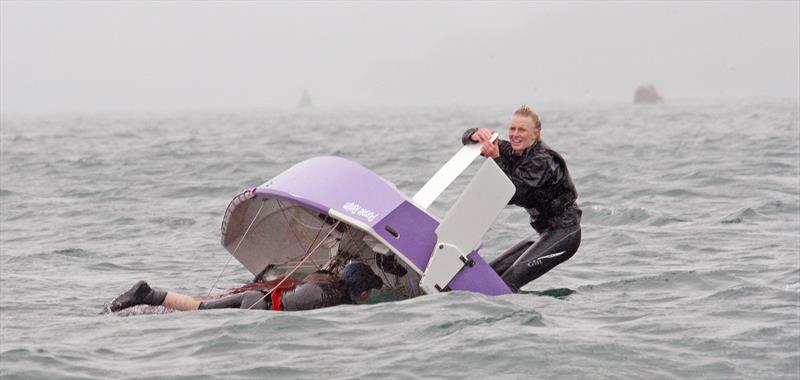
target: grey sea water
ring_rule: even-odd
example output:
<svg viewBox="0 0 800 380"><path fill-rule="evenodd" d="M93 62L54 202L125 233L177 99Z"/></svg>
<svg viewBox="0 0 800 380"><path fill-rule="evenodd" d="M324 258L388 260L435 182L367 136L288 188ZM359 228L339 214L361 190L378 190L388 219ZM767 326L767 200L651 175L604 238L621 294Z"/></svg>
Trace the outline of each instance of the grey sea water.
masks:
<svg viewBox="0 0 800 380"><path fill-rule="evenodd" d="M426 379L431 378L800 379L800 105L795 98L635 106L624 104L540 104L544 141L566 155L584 210L582 247L573 258L524 288L523 294L495 297L453 292L397 302L289 313L225 310L128 316L100 315L101 307L140 278L153 285L190 294L205 294L229 257L219 243L220 220L229 201L242 188L257 186L302 159L320 155L336 155L355 160L391 181L410 197L459 147L459 137L466 127L503 129L514 106L478 108L256 110L232 112L26 116L2 115L0 146L0 377L12 379L105 378L287 378L365 378ZM508 206L486 236L483 255L489 259L531 232L523 210ZM251 276L234 261L220 278L218 288L238 286ZM441 218L466 181L463 177L431 209Z"/></svg>

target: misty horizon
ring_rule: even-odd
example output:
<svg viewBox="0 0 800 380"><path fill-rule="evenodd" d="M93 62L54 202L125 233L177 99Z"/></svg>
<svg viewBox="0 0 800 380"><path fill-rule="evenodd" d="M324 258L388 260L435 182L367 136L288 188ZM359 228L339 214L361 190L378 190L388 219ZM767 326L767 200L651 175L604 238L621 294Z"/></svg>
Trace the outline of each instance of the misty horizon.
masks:
<svg viewBox="0 0 800 380"><path fill-rule="evenodd" d="M630 102L637 86L653 83L668 100L697 98L800 97L800 2L672 3L539 3L186 3L2 2L0 6L0 109L4 113L91 112L113 110L268 108L296 107L304 89L308 89L315 107L390 105L400 106L529 104L558 101L599 101Z"/></svg>

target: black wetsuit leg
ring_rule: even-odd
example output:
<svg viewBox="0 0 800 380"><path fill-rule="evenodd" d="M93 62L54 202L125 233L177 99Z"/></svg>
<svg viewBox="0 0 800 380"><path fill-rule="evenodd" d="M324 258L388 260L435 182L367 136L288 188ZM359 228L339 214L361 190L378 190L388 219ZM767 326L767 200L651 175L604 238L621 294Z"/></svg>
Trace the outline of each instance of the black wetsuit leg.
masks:
<svg viewBox="0 0 800 380"><path fill-rule="evenodd" d="M266 296L265 298L265 293L258 291L249 291L242 293L243 295L242 302L240 308L245 309L267 310L271 309L271 296Z"/></svg>
<svg viewBox="0 0 800 380"><path fill-rule="evenodd" d="M542 233L537 241L531 245L502 273L501 278L516 292L523 286L541 276L556 266L572 257L579 248L581 240L581 229L579 225L547 230ZM508 262L512 256L506 257L501 256L497 261L503 259L503 262ZM491 265L496 269L502 267L499 262L495 268L495 261Z"/></svg>
<svg viewBox="0 0 800 380"><path fill-rule="evenodd" d="M271 297L264 297L264 293L252 290L241 293L235 294L214 300L204 301L200 304L199 309L239 308L246 309L255 309L266 310L271 309Z"/></svg>
<svg viewBox="0 0 800 380"><path fill-rule="evenodd" d="M527 249L535 243L535 234L523 240L511 247L490 263L491 266L498 275L502 275Z"/></svg>

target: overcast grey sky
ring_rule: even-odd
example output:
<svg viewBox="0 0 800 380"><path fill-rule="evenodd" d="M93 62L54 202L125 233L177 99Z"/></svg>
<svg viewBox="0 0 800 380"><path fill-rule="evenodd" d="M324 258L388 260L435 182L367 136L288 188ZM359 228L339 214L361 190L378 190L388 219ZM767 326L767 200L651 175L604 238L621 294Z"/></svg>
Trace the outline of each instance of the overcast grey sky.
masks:
<svg viewBox="0 0 800 380"><path fill-rule="evenodd" d="M800 1L767 2L544 2L485 3L297 2L3 2L0 6L0 109L4 112L30 112L224 108L294 106L307 86L316 105L391 105L532 103L543 100L630 100L636 85L654 83L669 98L763 96L800 96Z"/></svg>

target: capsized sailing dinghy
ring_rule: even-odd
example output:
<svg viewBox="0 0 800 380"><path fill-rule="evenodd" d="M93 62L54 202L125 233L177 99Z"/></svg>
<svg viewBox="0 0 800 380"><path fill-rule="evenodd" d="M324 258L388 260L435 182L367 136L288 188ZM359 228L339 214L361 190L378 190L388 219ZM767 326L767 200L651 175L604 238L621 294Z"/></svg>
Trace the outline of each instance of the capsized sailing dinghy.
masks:
<svg viewBox="0 0 800 380"><path fill-rule="evenodd" d="M480 144L466 145L440 169L415 196L409 199L391 183L363 166L343 158L329 156L312 158L298 163L260 186L240 192L229 204L222 225L222 245L247 269L262 281L271 283L286 278L300 279L307 274L320 269L336 271L352 258L370 264L375 272L384 278L384 288L393 291L398 299L451 290L473 291L488 295L508 294L512 292L480 255L481 239L514 192L514 186L492 159L487 159L441 221L427 211L428 206L447 188L480 153Z"/></svg>

